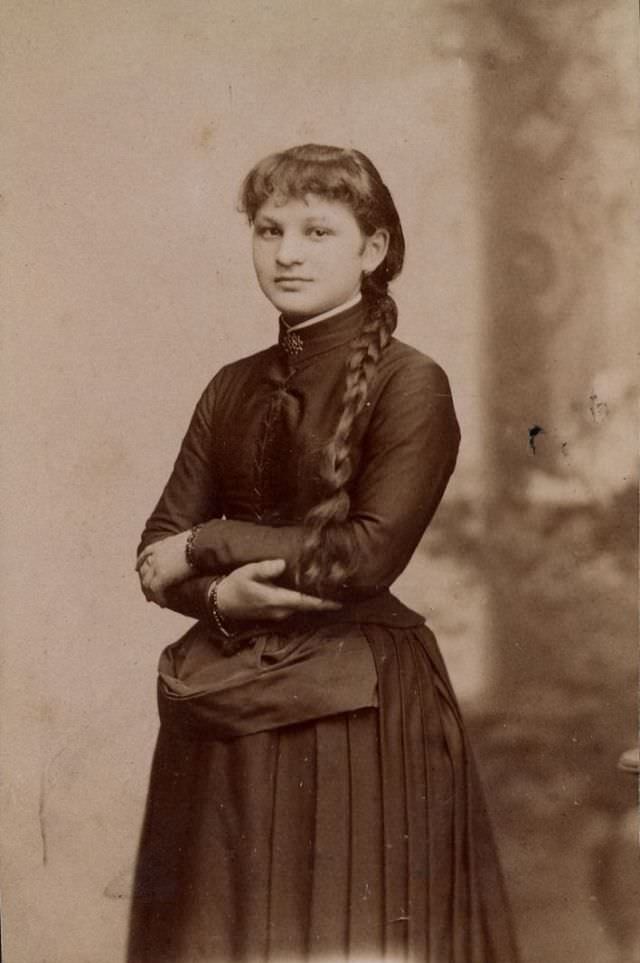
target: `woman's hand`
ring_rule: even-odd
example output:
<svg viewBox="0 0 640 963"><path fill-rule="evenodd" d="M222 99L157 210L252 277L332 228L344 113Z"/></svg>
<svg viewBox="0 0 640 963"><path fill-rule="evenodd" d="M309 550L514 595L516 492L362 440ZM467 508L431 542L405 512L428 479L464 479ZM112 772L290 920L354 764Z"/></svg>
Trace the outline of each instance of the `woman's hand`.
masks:
<svg viewBox="0 0 640 963"><path fill-rule="evenodd" d="M281 559L246 564L234 570L220 582L217 591L218 608L222 616L231 620L268 620L281 621L298 611L334 611L342 608L339 603L308 595L275 585L273 581L285 571L286 563Z"/></svg>
<svg viewBox="0 0 640 963"><path fill-rule="evenodd" d="M185 580L193 573L186 559L186 545L189 534L188 530L158 541L146 547L140 554L136 563L136 567L140 580L142 590L147 600L155 602L161 606L165 606L164 591L168 586Z"/></svg>

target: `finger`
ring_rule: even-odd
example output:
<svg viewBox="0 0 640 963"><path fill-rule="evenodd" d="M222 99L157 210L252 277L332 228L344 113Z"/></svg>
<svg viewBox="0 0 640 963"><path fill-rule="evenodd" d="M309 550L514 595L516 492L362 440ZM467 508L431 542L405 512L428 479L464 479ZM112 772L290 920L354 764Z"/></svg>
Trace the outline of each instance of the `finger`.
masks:
<svg viewBox="0 0 640 963"><path fill-rule="evenodd" d="M289 608L277 608L275 609L270 609L266 615L266 618L271 621L283 621L291 615L293 611Z"/></svg>
<svg viewBox="0 0 640 963"><path fill-rule="evenodd" d="M336 611L342 609L342 604L331 600L322 599L311 596L301 595L297 604L295 607L300 610L311 611Z"/></svg>
<svg viewBox="0 0 640 963"><path fill-rule="evenodd" d="M160 604L164 604L164 591L166 587L162 580L152 572L145 572L141 579L141 584L143 592L147 595L151 596L152 600L156 601ZM162 597L163 603L157 600Z"/></svg>
<svg viewBox="0 0 640 963"><path fill-rule="evenodd" d="M294 610L336 610L342 607L339 603L298 592L277 586L264 586L265 591L265 602L274 607L285 607Z"/></svg>
<svg viewBox="0 0 640 963"><path fill-rule="evenodd" d="M136 570L138 570L144 563L148 561L153 553L153 546L147 546L140 554L137 559L136 564Z"/></svg>
<svg viewBox="0 0 640 963"><path fill-rule="evenodd" d="M143 587L143 593L147 601L148 602L152 602L162 607L166 607L166 600L163 590L149 586Z"/></svg>
<svg viewBox="0 0 640 963"><path fill-rule="evenodd" d="M143 587L150 590L152 589L152 585L154 574L151 570L145 570L139 574L140 582Z"/></svg>
<svg viewBox="0 0 640 963"><path fill-rule="evenodd" d="M257 581L269 581L283 573L286 568L286 563L284 559L272 559L250 564L246 568L251 570L250 574L253 579Z"/></svg>

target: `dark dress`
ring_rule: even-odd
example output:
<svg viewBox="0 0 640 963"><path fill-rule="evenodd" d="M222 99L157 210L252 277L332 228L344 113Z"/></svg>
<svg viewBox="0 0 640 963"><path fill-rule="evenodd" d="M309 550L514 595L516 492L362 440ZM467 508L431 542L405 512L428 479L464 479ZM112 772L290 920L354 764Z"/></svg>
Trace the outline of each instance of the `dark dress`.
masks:
<svg viewBox="0 0 640 963"><path fill-rule="evenodd" d="M196 542L196 557L203 574L169 590L170 606L200 620L161 656L158 690L161 725L154 761L134 887L128 960L132 963L219 961L387 960L438 963L518 963L501 876L482 795L457 704L435 640L421 616L402 605L388 589L407 564L439 502L455 464L460 435L445 374L432 360L394 338L383 352L369 399L354 428L351 514L345 525L358 563L340 593L341 611L293 617L284 623L244 624L235 654L223 651L223 641L208 620L204 600L211 573L228 571L251 561L285 558L289 585L306 510L319 500L318 459L335 426L344 388L345 362L364 319L361 305L301 330L302 348L282 343L222 369L202 394L166 489L145 528L143 546L207 520Z"/></svg>

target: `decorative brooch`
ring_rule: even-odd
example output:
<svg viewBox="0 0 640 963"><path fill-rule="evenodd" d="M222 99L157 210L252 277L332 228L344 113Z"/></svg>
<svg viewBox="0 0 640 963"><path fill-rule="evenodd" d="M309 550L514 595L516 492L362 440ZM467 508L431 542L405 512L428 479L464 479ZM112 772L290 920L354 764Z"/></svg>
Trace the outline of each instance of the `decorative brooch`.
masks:
<svg viewBox="0 0 640 963"><path fill-rule="evenodd" d="M302 352L304 345L302 337L298 334L294 332L287 332L281 339L280 343L286 354L290 356L295 356Z"/></svg>

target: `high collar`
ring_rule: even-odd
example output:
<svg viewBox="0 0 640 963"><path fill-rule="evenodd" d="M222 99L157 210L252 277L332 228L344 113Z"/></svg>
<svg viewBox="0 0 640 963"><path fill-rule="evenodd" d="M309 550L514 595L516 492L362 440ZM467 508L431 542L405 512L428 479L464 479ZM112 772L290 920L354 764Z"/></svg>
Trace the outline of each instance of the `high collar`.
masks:
<svg viewBox="0 0 640 963"><path fill-rule="evenodd" d="M302 328L308 327L326 318L332 317L342 313L348 309L354 306L362 300L362 295L359 290L356 295L339 305L324 312L318 314L306 320L291 323L285 320L285 325L290 329L294 329L298 331Z"/></svg>
<svg viewBox="0 0 640 963"><path fill-rule="evenodd" d="M320 354L347 343L356 337L365 322L365 311L361 300L354 305L336 314L304 327L299 330L288 328L281 316L279 320L279 336L278 343L281 350L294 365Z"/></svg>

